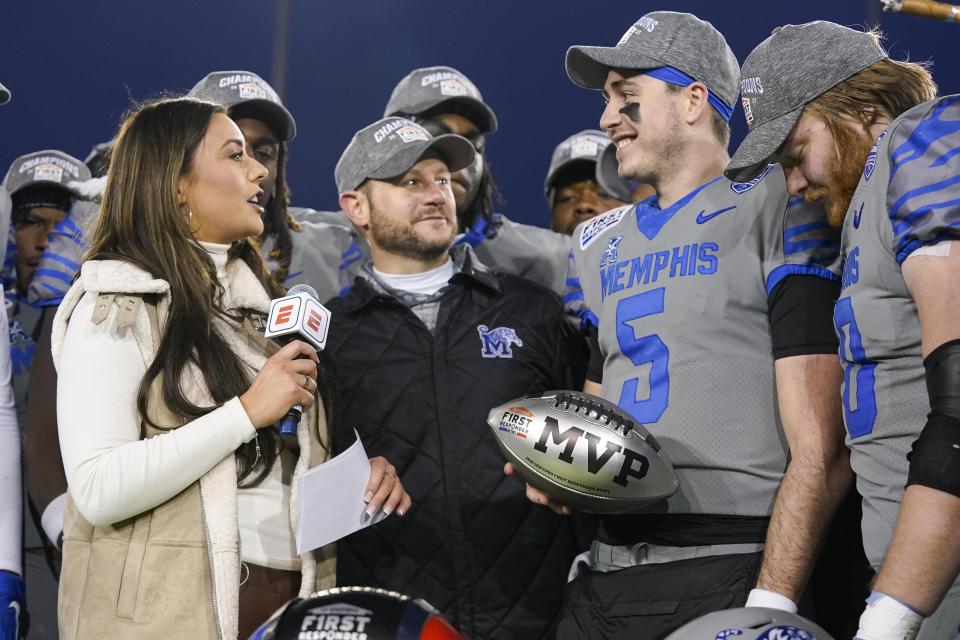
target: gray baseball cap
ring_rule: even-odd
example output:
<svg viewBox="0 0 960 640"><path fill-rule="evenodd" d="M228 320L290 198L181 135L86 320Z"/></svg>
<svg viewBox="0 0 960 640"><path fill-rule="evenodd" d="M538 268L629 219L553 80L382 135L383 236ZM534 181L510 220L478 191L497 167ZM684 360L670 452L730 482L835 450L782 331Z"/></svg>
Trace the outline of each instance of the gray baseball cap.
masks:
<svg viewBox="0 0 960 640"><path fill-rule="evenodd" d="M247 71L217 71L207 75L190 90L188 96L225 105L233 118L239 108L256 114L257 119L262 119L284 141L291 141L296 136L296 126L294 118L284 106L278 95L270 85L257 74Z"/></svg>
<svg viewBox="0 0 960 640"><path fill-rule="evenodd" d="M0 105L5 104L10 101L11 97L12 97L10 92L4 85L0 84Z"/></svg>
<svg viewBox="0 0 960 640"><path fill-rule="evenodd" d="M571 80L578 85L590 89L602 89L608 73L612 69L623 69L641 72L663 67L672 67L705 84L707 88L728 106L734 106L739 90L740 71L736 58L723 36L709 23L691 14L667 11L656 11L644 15L631 26L614 47L588 46L571 46L566 53L566 70Z"/></svg>
<svg viewBox="0 0 960 640"><path fill-rule="evenodd" d="M434 137L423 127L406 118L388 117L367 126L356 133L344 151L335 168L335 179L339 193L355 190L367 179L387 180L402 175L417 163L427 151L433 150L440 154L451 172L465 168L473 162L476 152L474 147L467 139L455 134L446 134Z"/></svg>
<svg viewBox="0 0 960 640"><path fill-rule="evenodd" d="M748 181L761 171L789 135L807 103L871 65L888 57L875 35L826 21L817 21L799 25L787 25L778 28L749 54L742 68L742 103L749 131L724 172L731 180Z"/></svg>
<svg viewBox="0 0 960 640"><path fill-rule="evenodd" d="M603 151L597 162L596 175L598 185L608 194L626 202L632 202L634 184L619 175L619 161L616 154L616 147L611 142Z"/></svg>
<svg viewBox="0 0 960 640"><path fill-rule="evenodd" d="M11 196L24 188L40 184L51 184L61 187L76 197L84 196L73 183L82 183L91 179L91 174L84 162L59 150L43 150L21 156L15 159L7 172L2 184Z"/></svg>
<svg viewBox="0 0 960 640"><path fill-rule="evenodd" d="M497 129L497 120L493 111L484 101L477 87L461 72L451 67L443 66L436 66L416 69L403 78L394 88L384 111L384 116L416 116L439 105L444 104L463 112L465 116L475 123L482 133L494 133Z"/></svg>
<svg viewBox="0 0 960 640"><path fill-rule="evenodd" d="M548 199L550 191L554 188L561 171L579 164L589 164L598 185L611 196L624 201L629 201L631 192L627 183L616 174L616 165L614 168L615 182L605 178L601 183L600 168L600 161L606 149L613 148L612 142L606 134L599 130L584 130L567 138L554 149L544 185L544 194Z"/></svg>

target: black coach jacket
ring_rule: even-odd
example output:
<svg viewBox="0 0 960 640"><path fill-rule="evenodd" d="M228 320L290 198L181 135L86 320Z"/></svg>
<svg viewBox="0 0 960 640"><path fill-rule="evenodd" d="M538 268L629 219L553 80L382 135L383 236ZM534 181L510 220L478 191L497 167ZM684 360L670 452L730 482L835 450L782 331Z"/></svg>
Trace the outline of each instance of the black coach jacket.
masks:
<svg viewBox="0 0 960 640"><path fill-rule="evenodd" d="M571 522L527 501L521 480L502 474L504 460L485 421L490 408L525 394L552 389L582 388L577 364L584 345L566 329L557 295L523 278L494 273L479 263L467 247L453 250L460 268L443 291L434 334L402 302L361 275L348 295L328 302L333 315L326 350L335 363L340 399L334 447L339 452L353 443L352 429L357 430L369 456L383 455L395 466L414 504L410 512L353 534L338 543L338 584L382 587L423 598L435 606L467 637L528 640L547 636L561 605L568 569L577 550Z"/></svg>

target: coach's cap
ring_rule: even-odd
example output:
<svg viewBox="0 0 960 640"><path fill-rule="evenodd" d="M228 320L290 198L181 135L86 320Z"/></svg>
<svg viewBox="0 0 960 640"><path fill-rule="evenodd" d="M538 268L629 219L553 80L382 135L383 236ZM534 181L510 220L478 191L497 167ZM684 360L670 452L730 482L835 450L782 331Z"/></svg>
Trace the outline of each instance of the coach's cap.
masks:
<svg viewBox="0 0 960 640"><path fill-rule="evenodd" d="M43 185L50 185L60 187L75 197L85 197L74 183L81 183L90 180L92 176L86 165L80 160L59 150L43 150L20 156L13 161L3 181L3 186L11 196L28 187Z"/></svg>
<svg viewBox="0 0 960 640"><path fill-rule="evenodd" d="M481 133L494 133L497 129L497 120L493 111L484 101L477 87L461 72L453 68L445 66L437 66L416 69L403 78L394 88L384 112L384 117L395 116L416 116L442 105L450 108L451 112L462 114L476 124Z"/></svg>
<svg viewBox="0 0 960 640"><path fill-rule="evenodd" d="M473 145L466 138L453 134L446 134L434 137L423 127L406 118L388 117L367 126L356 133L338 161L335 170L335 180L340 193L355 190L367 179L387 180L402 175L417 163L427 151L433 150L440 154L451 172L465 168L473 162L476 152Z"/></svg>
<svg viewBox="0 0 960 640"><path fill-rule="evenodd" d="M551 190L567 180L567 176L590 176L608 195L623 201L629 201L631 192L626 182L619 177L616 166L614 166L615 180L611 181L607 175L601 183L600 162L606 148L613 148L613 144L607 135L599 130L584 130L565 139L554 150L544 184L544 195L549 199Z"/></svg>
<svg viewBox="0 0 960 640"><path fill-rule="evenodd" d="M190 90L188 96L221 104L228 108L232 118L251 117L262 120L284 141L291 141L296 136L296 126L294 118L284 106L278 95L270 85L257 74L247 71L217 71L207 75Z"/></svg>
<svg viewBox="0 0 960 640"><path fill-rule="evenodd" d="M702 83L728 107L734 105L739 91L739 66L735 56L722 35L709 23L691 14L667 11L656 11L645 15L629 28L615 47L583 46L571 46L566 53L566 70L571 80L578 85L590 89L602 89L609 70L630 70L642 72L664 67L671 67Z"/></svg>
<svg viewBox="0 0 960 640"><path fill-rule="evenodd" d="M10 101L11 97L11 93L4 85L0 84L0 105L5 104Z"/></svg>
<svg viewBox="0 0 960 640"><path fill-rule="evenodd" d="M804 106L825 92L887 56L875 35L825 21L817 21L799 25L788 25L778 28L749 54L742 68L742 101L749 132L735 153L725 172L732 181L748 181L756 175L785 141L802 113Z"/></svg>

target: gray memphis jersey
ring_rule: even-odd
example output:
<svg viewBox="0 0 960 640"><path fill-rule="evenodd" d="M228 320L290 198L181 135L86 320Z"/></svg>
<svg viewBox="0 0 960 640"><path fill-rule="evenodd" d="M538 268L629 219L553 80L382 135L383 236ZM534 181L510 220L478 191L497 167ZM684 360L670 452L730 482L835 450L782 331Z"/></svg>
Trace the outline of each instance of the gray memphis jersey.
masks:
<svg viewBox="0 0 960 640"><path fill-rule="evenodd" d="M738 184L721 177L703 185L662 211L653 198L614 210L579 225L574 233L565 303L587 323L596 326L603 359L603 397L620 405L653 433L678 473L681 489L664 504L653 505L648 511L679 513L768 516L787 463L787 447L778 411L767 297L783 279L795 273L839 280L839 234L827 224L824 210L787 197L782 168L771 164L755 180Z"/></svg>
<svg viewBox="0 0 960 640"><path fill-rule="evenodd" d="M527 278L551 289L559 295L563 293L571 240L568 236L544 228L513 222L501 214L494 214L495 232L490 233L490 225L481 218L457 242L470 244L482 263L498 271Z"/></svg>
<svg viewBox="0 0 960 640"><path fill-rule="evenodd" d="M54 227L48 237L48 244L27 290L27 304L36 307L58 306L71 286L84 255L89 248L89 241L99 213L100 205L96 202L84 200L75 200L72 204L68 215Z"/></svg>
<svg viewBox="0 0 960 640"><path fill-rule="evenodd" d="M898 117L878 139L867 159L864 172L847 213L842 230L843 275L842 292L833 314L844 372L842 396L848 446L863 504L862 529L866 553L871 563L879 566L891 541L908 472L907 454L923 427L930 408L926 390L917 309L902 277L901 264L915 249L945 240L960 239L960 94L921 104Z"/></svg>
<svg viewBox="0 0 960 640"><path fill-rule="evenodd" d="M297 284L307 284L317 291L319 300L323 302L339 294L342 287L341 267L344 261L344 256L353 241L353 230L345 216L341 218L330 212L318 212L311 209L291 208L290 212L298 223L300 230L291 230L293 246L289 273L282 285L288 289ZM272 273L279 264L269 255L275 246L275 239L271 237L263 245L261 255Z"/></svg>

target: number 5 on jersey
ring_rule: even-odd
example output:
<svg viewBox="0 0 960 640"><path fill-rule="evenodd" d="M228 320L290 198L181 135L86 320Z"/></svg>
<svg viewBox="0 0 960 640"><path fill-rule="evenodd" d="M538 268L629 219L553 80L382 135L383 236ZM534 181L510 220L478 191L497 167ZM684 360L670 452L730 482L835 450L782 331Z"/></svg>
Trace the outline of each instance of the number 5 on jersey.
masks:
<svg viewBox="0 0 960 640"><path fill-rule="evenodd" d="M624 380L618 404L642 423L648 425L658 422L668 405L669 395L669 349L656 333L638 337L631 321L662 313L664 309L664 288L662 287L620 299L616 309L616 335L621 352L629 358L636 367L650 363L649 380L649 396L645 399L637 399L639 377Z"/></svg>

